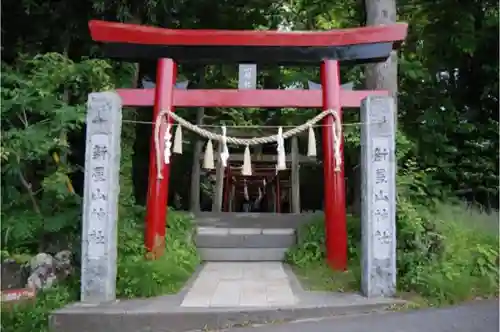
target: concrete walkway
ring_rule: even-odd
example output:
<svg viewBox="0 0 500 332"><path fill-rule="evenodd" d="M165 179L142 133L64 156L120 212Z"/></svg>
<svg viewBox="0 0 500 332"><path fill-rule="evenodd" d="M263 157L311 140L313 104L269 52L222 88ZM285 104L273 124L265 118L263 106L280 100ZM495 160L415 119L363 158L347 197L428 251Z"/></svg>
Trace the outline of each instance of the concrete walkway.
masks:
<svg viewBox="0 0 500 332"><path fill-rule="evenodd" d="M158 332L162 331L179 332L213 330L217 331L234 326L291 321L303 319L379 311L404 302L396 299L378 298L365 298L359 294L349 293L313 292L304 290L290 268L279 262L209 262L203 264L178 294L144 299L122 300L94 305L75 303L55 311L50 320L51 331L56 332Z"/></svg>
<svg viewBox="0 0 500 332"><path fill-rule="evenodd" d="M293 293L288 276L285 272L282 263L278 262L207 262L183 300L181 306L186 307L259 307L293 306L297 303L297 299Z"/></svg>

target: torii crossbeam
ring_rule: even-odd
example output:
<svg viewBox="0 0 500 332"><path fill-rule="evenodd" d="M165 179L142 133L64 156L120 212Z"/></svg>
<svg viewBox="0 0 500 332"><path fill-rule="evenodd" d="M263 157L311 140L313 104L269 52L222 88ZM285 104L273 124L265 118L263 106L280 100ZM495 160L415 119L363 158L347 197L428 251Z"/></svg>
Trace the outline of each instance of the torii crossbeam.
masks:
<svg viewBox="0 0 500 332"><path fill-rule="evenodd" d="M156 85L154 89L118 89L124 106L154 106L154 119L163 108L172 110L176 107L277 107L334 109L341 116L342 107L359 107L362 99L370 95L388 95L388 91L350 91L341 89L340 80L339 61L362 63L384 61L407 35L407 24L401 23L391 25L315 32L243 31L211 30L176 30L101 21L89 21L92 40L101 43L105 55L111 58L127 61L158 59ZM283 65L292 64L310 65L320 63L322 90L184 90L175 88L177 72L177 63L193 63L210 64L221 63L271 63ZM324 165L324 195L327 260L334 269L345 270L347 265L346 206L343 162L339 172L334 172L333 136L331 127L334 121L332 115L327 115L322 129ZM157 179L155 148L151 148L149 172L145 244L151 258L159 257L164 251L169 176L170 166L162 163L161 168L162 179ZM160 138L164 135L167 126L160 126ZM160 140L160 155L164 152L163 140ZM343 157L343 136L340 150Z"/></svg>

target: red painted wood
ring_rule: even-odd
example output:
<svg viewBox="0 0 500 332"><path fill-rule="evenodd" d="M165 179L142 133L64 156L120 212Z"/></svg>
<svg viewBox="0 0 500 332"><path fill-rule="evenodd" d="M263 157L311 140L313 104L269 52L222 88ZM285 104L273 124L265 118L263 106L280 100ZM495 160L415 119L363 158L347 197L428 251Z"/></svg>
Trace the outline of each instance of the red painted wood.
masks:
<svg viewBox="0 0 500 332"><path fill-rule="evenodd" d="M403 23L381 26L375 26L325 31L284 32L278 31L253 31L207 30L179 30L95 20L90 20L89 25L92 39L97 42L168 45L217 46L308 46L315 47L337 46L372 43L403 41L407 34L408 25Z"/></svg>
<svg viewBox="0 0 500 332"><path fill-rule="evenodd" d="M323 120L326 126L322 127L323 145L324 177L324 200L327 259L332 268L338 270L345 270L347 267L347 246L345 184L344 181L344 162L339 173L334 171L335 163L333 147L334 148L332 129L334 122L333 116L329 115ZM332 60L325 60L321 65L320 73L323 91L323 110L334 109L339 113L340 118L342 118L340 91L340 71L338 61ZM341 153L342 160L344 158L343 147L344 143L342 134Z"/></svg>
<svg viewBox="0 0 500 332"><path fill-rule="evenodd" d="M163 253L165 245L165 238L167 211L168 189L170 170L170 166L164 163L164 143L163 139L166 128L166 124L160 125L159 157L162 161L161 166L162 181L157 179L156 152L153 135L152 134L149 162L149 173L148 190L146 214L146 223L145 246L150 254L149 257L153 259L159 258ZM173 103L173 91L176 80L177 72L177 67L173 60L169 59L158 59L157 75L153 119L156 119L157 115L162 109L167 108L174 110ZM154 123L153 125L153 134L154 132Z"/></svg>
<svg viewBox="0 0 500 332"><path fill-rule="evenodd" d="M177 107L258 107L262 108L271 107L310 108L320 108L323 106L322 101L322 92L319 90L205 90L201 89L197 90L184 90L174 89L173 105ZM117 91L122 99L122 104L126 106L154 106L154 89L118 89ZM340 95L340 101L342 106L347 107L359 107L363 99L371 95L380 95L385 96L389 95L389 91L357 91L341 90Z"/></svg>

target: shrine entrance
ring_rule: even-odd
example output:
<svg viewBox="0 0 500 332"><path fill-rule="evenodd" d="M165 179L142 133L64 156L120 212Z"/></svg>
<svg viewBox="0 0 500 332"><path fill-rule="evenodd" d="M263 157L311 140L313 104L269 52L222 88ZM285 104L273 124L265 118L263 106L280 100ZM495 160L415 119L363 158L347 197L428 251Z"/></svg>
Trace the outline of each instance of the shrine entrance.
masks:
<svg viewBox="0 0 500 332"><path fill-rule="evenodd" d="M251 165L252 171L251 175L243 175L244 151L232 151L224 168L218 163L216 163L215 168L206 170L208 176L213 186L211 207L208 211L217 212L292 213L301 213L300 187L300 172L299 165L310 163L317 163L316 157L308 157L298 153L298 137L292 137L291 149L284 149L291 152L285 155L286 168L276 171L276 146L271 144L260 145L255 147L251 155ZM246 129L241 131L234 131L239 134L230 136L247 137L255 137L256 131ZM263 134L262 130L259 130L259 135Z"/></svg>
<svg viewBox="0 0 500 332"><path fill-rule="evenodd" d="M315 32L193 30L175 30L101 21L89 21L92 40L101 43L105 56L125 61L158 59L156 85L154 89L121 89L117 90L124 106L154 106L154 134L151 140L145 244L153 259L163 254L165 242L168 188L171 158L171 153L182 153L182 129L194 132L207 140L204 159L205 168L216 172L214 159L220 160L219 178L226 179L221 201L226 211L240 210L240 203L236 198L243 196L243 201L250 201L250 197L262 196L258 204L264 205L263 198L270 192L274 193L276 202L282 195L284 181L279 181L287 172L284 140L312 131L315 124L321 123L324 181L325 220L327 260L334 269L345 270L347 262L346 210L343 161L342 107L358 107L365 97L375 95L388 96L388 91L349 91L341 88L339 62L363 63L385 61L394 47L406 37L408 25L404 24ZM321 90L230 90L180 89L175 87L178 63L194 63L211 64L220 63L270 63L278 65L320 65ZM305 123L293 128L280 128L273 134L261 137L240 138L231 136L223 125L220 132L211 132L188 122L175 114L175 107L193 107L316 108L324 110ZM276 157L269 168L260 167L253 169L250 148L271 143L277 144ZM241 159L232 163L228 146L240 146L245 149ZM296 209L297 197L290 197L291 210ZM314 144L309 143L308 155L316 155ZM250 210L249 202L241 202L241 210ZM281 212L284 206L275 203L273 212ZM219 153L213 152L215 142ZM295 175L290 173L289 179L293 180Z"/></svg>

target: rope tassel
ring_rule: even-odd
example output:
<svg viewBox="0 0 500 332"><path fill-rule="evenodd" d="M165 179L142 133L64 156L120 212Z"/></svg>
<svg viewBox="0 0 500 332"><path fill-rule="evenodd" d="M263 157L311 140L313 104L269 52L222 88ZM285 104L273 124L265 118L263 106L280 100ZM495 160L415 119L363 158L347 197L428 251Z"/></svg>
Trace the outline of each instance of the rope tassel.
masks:
<svg viewBox="0 0 500 332"><path fill-rule="evenodd" d="M222 147L222 151L220 154L220 158L222 165L224 168L227 167L227 163L229 156L229 152L227 144L227 131L226 126L222 126L222 141L221 139Z"/></svg>
<svg viewBox="0 0 500 332"><path fill-rule="evenodd" d="M242 168L242 175L245 176L251 176L252 174L251 159L249 146L247 145L244 152L244 160Z"/></svg>
<svg viewBox="0 0 500 332"><path fill-rule="evenodd" d="M204 161L203 168L206 169L213 169L215 168L214 161L214 154L212 140L208 140L205 151L204 157Z"/></svg>
<svg viewBox="0 0 500 332"><path fill-rule="evenodd" d="M279 127L277 138L277 154L278 152L277 161L277 170L285 170L286 168L286 158L283 133L282 127Z"/></svg>
<svg viewBox="0 0 500 332"><path fill-rule="evenodd" d="M154 124L154 141L156 165L156 179L159 180L163 179L162 173L163 164L169 164L172 153L182 153L182 127L195 133L209 140L206 147L204 162L204 168L209 169L214 169L214 154L212 140L223 143L220 155L223 166L228 164L229 151L226 145L230 144L242 146L246 146L242 171L242 175L247 176L252 175L251 159L249 146L277 142L277 155L276 173L280 170L286 169L286 160L284 140L309 129L308 156L315 156L317 152L316 149L316 140L312 127L328 115L332 115L335 121L332 128L334 139L333 145L335 162L335 171L340 172L343 159L341 151L342 135L342 124L340 116L333 108L320 113L305 123L284 132L281 126L279 128L278 135L271 135L262 137L246 138L240 138L227 136L225 126L222 126L222 135L209 131L189 122L167 108L162 110L156 117ZM170 132L171 124L165 124L167 128L164 136L160 135L160 129L166 119L168 121L173 120L179 124L176 130L173 145L172 140L173 136ZM162 139L164 142L164 149L162 154L161 148Z"/></svg>
<svg viewBox="0 0 500 332"><path fill-rule="evenodd" d="M340 172L341 170L342 161L342 157L340 149L342 141L342 127L341 120L339 115L336 111L332 111L332 114L334 118L334 123L332 127L332 134L334 141L333 147L334 149L335 168L334 169L335 172Z"/></svg>
<svg viewBox="0 0 500 332"><path fill-rule="evenodd" d="M171 132L171 125L168 121L168 118L165 132L164 137L164 163L168 165L169 163L170 165L171 149L171 144L172 146L171 140L172 136L170 130Z"/></svg>
<svg viewBox="0 0 500 332"><path fill-rule="evenodd" d="M177 127L175 133L174 141L173 146L173 153L180 154L182 154L182 145L183 141L182 134L182 129L181 125L177 125Z"/></svg>
<svg viewBox="0 0 500 332"><path fill-rule="evenodd" d="M308 131L309 129L308 136L308 147L307 156L310 157L316 157L317 155L316 140L314 131L312 125L310 125Z"/></svg>

